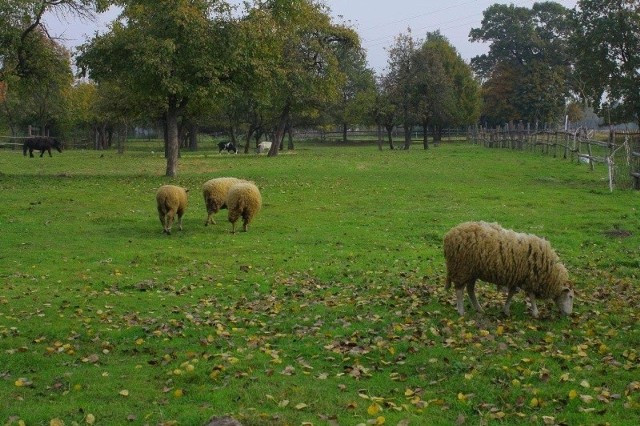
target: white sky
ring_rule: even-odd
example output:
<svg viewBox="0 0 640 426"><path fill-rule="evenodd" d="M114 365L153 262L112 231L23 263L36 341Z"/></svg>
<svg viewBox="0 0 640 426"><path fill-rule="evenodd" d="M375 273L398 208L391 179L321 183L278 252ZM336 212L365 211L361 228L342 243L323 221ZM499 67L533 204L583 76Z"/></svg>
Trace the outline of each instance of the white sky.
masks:
<svg viewBox="0 0 640 426"><path fill-rule="evenodd" d="M395 36L406 31L409 26L414 37L423 39L427 32L439 30L456 48L463 58L468 61L473 57L486 52L489 46L479 43L471 43L468 39L470 29L480 27L483 11L493 4L499 3L531 8L535 0L518 0L506 1L484 0L324 0L331 9L336 23L346 22L360 34L362 46L366 49L369 65L379 73L383 72L387 64L387 49L393 45ZM79 45L87 40L97 31L105 31L106 24L118 15L113 12L99 16L97 22L82 22L75 20L70 21L49 15L45 18L53 36L61 37L64 44L71 48ZM577 0L554 0L568 8L576 6ZM241 4L242 0L231 0L230 3Z"/></svg>

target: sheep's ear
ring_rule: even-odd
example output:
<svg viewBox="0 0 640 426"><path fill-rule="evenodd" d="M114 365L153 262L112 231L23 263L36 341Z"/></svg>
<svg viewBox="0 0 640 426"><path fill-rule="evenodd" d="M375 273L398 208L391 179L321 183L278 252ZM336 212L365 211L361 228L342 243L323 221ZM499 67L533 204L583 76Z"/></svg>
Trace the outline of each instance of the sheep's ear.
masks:
<svg viewBox="0 0 640 426"><path fill-rule="evenodd" d="M571 294L575 295L575 291L570 287L565 287L562 289L562 293L565 294Z"/></svg>
<svg viewBox="0 0 640 426"><path fill-rule="evenodd" d="M187 192L189 192L189 188L185 188L185 192L189 193Z"/></svg>

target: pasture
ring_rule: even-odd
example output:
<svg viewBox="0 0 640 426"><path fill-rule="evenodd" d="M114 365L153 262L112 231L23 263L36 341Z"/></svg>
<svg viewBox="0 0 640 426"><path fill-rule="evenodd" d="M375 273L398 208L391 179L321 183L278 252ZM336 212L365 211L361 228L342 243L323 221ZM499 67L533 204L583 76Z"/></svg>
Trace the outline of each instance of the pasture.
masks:
<svg viewBox="0 0 640 426"><path fill-rule="evenodd" d="M408 151L380 151L372 144L344 146L299 142L295 151L274 157L183 152L177 179L164 178L165 161L161 154L142 149L123 153L71 150L49 157L24 158L21 151L0 151L0 230L0 420L1 424L202 425L214 415L230 415L247 425L319 425L638 424L640 417L640 191L608 191L606 172L538 153L490 149L464 143L446 143L426 151L417 145ZM542 318L533 320L520 293L515 296L509 319L500 314L505 296L483 282L475 287L485 312L476 315L465 297L466 316L456 314L454 290L444 292L443 234L454 225L470 220L498 221L505 227L548 237L575 282L577 297L572 317L560 318L551 300L538 303ZM262 191L263 207L247 233L231 234L225 210L215 215L216 225L204 226L206 215L201 193L202 182L223 175L253 180ZM155 209L155 190L166 182L190 188L183 230L164 235Z"/></svg>

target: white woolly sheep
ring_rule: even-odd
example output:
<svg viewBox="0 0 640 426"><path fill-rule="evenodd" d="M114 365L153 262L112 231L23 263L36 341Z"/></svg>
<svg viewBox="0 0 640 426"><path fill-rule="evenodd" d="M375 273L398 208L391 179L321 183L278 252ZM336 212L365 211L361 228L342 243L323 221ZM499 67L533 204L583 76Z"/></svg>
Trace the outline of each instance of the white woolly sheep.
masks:
<svg viewBox="0 0 640 426"><path fill-rule="evenodd" d="M212 216L221 209L227 208L226 203L227 195L230 187L242 181L243 180L231 177L222 177L220 178L215 178L208 181L203 184L203 194L205 205L207 212L207 218L205 222L205 226L216 223Z"/></svg>
<svg viewBox="0 0 640 426"><path fill-rule="evenodd" d="M499 224L482 222L465 222L451 229L444 237L444 252L447 271L446 290L454 283L456 291L457 309L460 315L464 315L463 299L465 286L472 304L477 311L482 311L475 294L475 283L477 279L508 288L508 294L503 310L505 314L509 315L511 300L514 294L520 289L524 290L530 301L533 317L538 317L538 310L535 302L535 298L552 298L562 314L567 315L572 312L574 292L566 269L547 240L530 234L518 233L511 230L503 229Z"/></svg>
<svg viewBox="0 0 640 426"><path fill-rule="evenodd" d="M229 190L226 203L228 210L228 219L232 226L232 233L235 233L235 223L240 216L243 220L243 231L248 231L248 226L260 210L262 203L261 195L256 185L247 181L234 184Z"/></svg>
<svg viewBox="0 0 640 426"><path fill-rule="evenodd" d="M259 153L268 152L271 148L272 144L273 143L268 141L264 141L260 143L259 142L257 149L257 153Z"/></svg>
<svg viewBox="0 0 640 426"><path fill-rule="evenodd" d="M171 234L171 228L175 217L177 214L179 229L182 230L182 217L186 209L188 199L187 194L188 190L184 188L172 185L163 185L158 190L156 194L157 208L160 220L163 226L164 233Z"/></svg>

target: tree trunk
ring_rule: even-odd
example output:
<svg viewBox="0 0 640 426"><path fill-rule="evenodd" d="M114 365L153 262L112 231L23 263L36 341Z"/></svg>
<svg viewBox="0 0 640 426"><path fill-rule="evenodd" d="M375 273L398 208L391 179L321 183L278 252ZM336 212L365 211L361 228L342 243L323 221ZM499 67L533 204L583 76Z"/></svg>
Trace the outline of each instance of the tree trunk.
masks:
<svg viewBox="0 0 640 426"><path fill-rule="evenodd" d="M411 125L410 125L406 123L404 125L404 145L403 150L407 150L410 148L411 144L411 134L413 129Z"/></svg>
<svg viewBox="0 0 640 426"><path fill-rule="evenodd" d="M393 142L393 136L392 134L393 130L393 126L386 126L387 133L390 150L394 150L395 148Z"/></svg>
<svg viewBox="0 0 640 426"><path fill-rule="evenodd" d="M436 146L441 142L442 138L442 126L440 125L434 125L433 128L433 141Z"/></svg>
<svg viewBox="0 0 640 426"><path fill-rule="evenodd" d="M287 128L288 142L288 150L294 150L293 133L293 129L290 120L288 120Z"/></svg>
<svg viewBox="0 0 640 426"><path fill-rule="evenodd" d="M284 137L285 130L288 119L289 119L290 105L288 102L283 109L279 119L278 125L275 133L273 142L267 156L271 157L278 155L279 149Z"/></svg>
<svg viewBox="0 0 640 426"><path fill-rule="evenodd" d="M348 141L348 137L347 135L348 131L348 127L347 123L343 123L342 126L342 138L345 143Z"/></svg>
<svg viewBox="0 0 640 426"><path fill-rule="evenodd" d="M428 150L429 149L428 140L428 126L426 122L423 122L423 146L425 150Z"/></svg>
<svg viewBox="0 0 640 426"><path fill-rule="evenodd" d="M377 126L377 142L378 148L381 152L383 150L382 143L383 145L382 128L382 127L379 123Z"/></svg>
<svg viewBox="0 0 640 426"><path fill-rule="evenodd" d="M167 141L166 146L167 158L166 177L175 177L177 174L178 159L179 151L178 124L178 109L175 104L175 100L170 100L168 109L166 115Z"/></svg>
<svg viewBox="0 0 640 426"><path fill-rule="evenodd" d="M255 131L254 125L250 124L247 132L246 141L244 149L244 153L248 155L251 143L251 141L252 137Z"/></svg>

